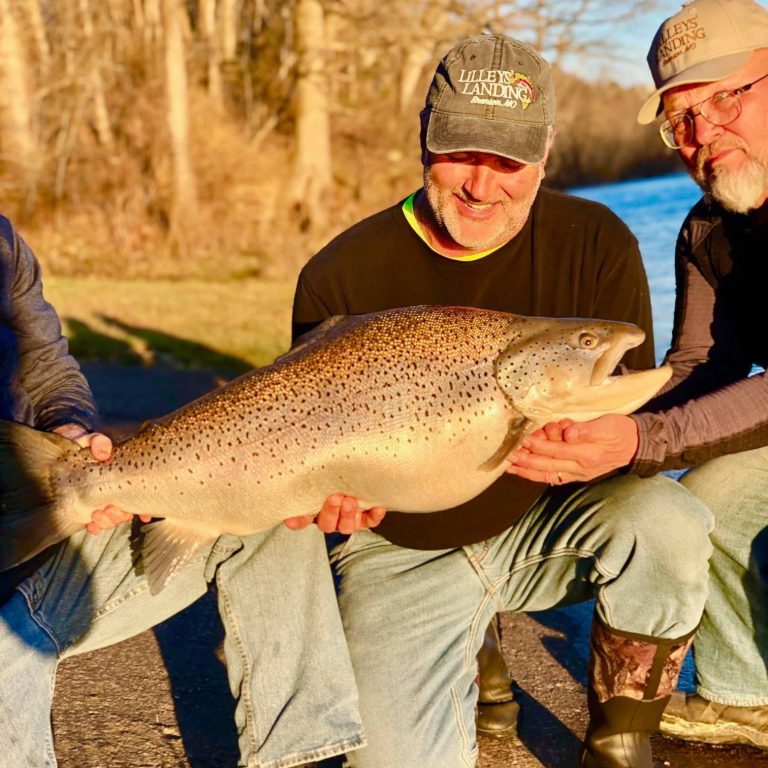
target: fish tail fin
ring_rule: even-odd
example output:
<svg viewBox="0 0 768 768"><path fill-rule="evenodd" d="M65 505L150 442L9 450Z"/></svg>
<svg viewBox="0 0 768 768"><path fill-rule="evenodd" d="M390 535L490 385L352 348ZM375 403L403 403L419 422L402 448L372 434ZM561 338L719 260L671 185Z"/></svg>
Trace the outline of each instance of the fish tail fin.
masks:
<svg viewBox="0 0 768 768"><path fill-rule="evenodd" d="M52 463L68 452L79 452L79 447L73 442L53 433L39 431L21 424L0 420L0 571L4 571L29 559L51 545L68 537L82 527L82 523L71 519L61 508L50 483L50 471Z"/></svg>

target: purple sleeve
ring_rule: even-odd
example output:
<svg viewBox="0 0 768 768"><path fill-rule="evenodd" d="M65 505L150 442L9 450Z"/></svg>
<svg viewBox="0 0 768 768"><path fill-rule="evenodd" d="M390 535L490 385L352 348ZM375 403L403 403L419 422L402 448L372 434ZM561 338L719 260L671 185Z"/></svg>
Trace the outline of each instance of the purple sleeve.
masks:
<svg viewBox="0 0 768 768"><path fill-rule="evenodd" d="M725 314L715 309L715 291L693 262L686 258L684 250L678 257L676 322L672 348L665 359L673 366L673 378L661 394L648 405L645 412L633 415L639 430L639 446L630 470L639 475L651 475L661 470L693 466L720 455L752 449L768 444L768 379L765 374L749 375L751 364L741 347L737 332Z"/></svg>

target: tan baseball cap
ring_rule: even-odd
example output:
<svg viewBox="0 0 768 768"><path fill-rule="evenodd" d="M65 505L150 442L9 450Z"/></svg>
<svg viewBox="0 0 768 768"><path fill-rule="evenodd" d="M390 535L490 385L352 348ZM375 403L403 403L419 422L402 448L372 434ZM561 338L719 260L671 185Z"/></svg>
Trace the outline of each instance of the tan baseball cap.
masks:
<svg viewBox="0 0 768 768"><path fill-rule="evenodd" d="M755 50L768 47L768 9L752 0L692 0L683 4L682 10L662 23L655 35L647 59L656 89L643 105L638 116L638 123L645 124L652 122L661 111L661 97L664 92L679 85L712 82L728 76L745 65Z"/></svg>

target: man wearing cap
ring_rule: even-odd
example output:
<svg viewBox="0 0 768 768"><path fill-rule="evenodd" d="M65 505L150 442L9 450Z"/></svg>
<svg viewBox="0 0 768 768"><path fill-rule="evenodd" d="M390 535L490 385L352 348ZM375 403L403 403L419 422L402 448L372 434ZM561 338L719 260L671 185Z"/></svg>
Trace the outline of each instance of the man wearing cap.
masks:
<svg viewBox="0 0 768 768"><path fill-rule="evenodd" d="M341 611L355 671L368 747L347 754L355 768L450 768L475 765L476 656L490 619L499 610L536 610L597 597L589 681L590 721L578 764L585 766L651 768L649 733L656 728L705 601L710 516L703 504L670 478L615 477L593 485L558 487L559 477L535 484L507 474L478 498L456 509L414 516L389 511L375 532L359 530L330 553L339 581ZM651 324L647 284L635 238L605 207L539 187L553 135L554 97L548 64L530 47L507 37L487 35L461 40L439 63L420 119L424 186L404 201L365 220L338 236L306 264L297 283L293 315L295 336L309 330L330 315L359 313L423 303L460 304L533 315L602 317L639 323L649 333L645 344L626 355L629 366L652 366ZM684 534L691 546L681 551L676 544ZM332 515L328 527L343 529Z"/></svg>
<svg viewBox="0 0 768 768"><path fill-rule="evenodd" d="M654 39L647 59L657 88L640 111L639 122L649 123L662 112L661 139L676 151L705 194L683 222L676 249L677 299L672 347L666 359L675 368L672 381L647 412L629 417L612 416L564 429L554 424L528 442L528 453L518 452L513 457L516 474L534 480L558 471L568 480L586 480L623 464L638 475L652 475L663 469L695 466L681 482L708 505L715 517L709 596L694 650L697 674L697 695L675 694L664 716L663 731L680 737L716 743L750 743L768 750L768 399L768 379L763 371L752 375L754 366L768 366L768 316L764 309L768 267L768 9L750 0L694 0L663 22Z"/></svg>

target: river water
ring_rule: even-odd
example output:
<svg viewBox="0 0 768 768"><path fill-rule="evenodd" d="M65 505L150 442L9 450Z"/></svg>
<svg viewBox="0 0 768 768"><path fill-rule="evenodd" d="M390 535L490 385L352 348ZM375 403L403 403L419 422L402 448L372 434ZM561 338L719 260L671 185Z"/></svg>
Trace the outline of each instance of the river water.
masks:
<svg viewBox="0 0 768 768"><path fill-rule="evenodd" d="M573 194L603 203L624 220L638 239L650 285L653 309L655 343L657 362L661 361L670 343L673 318L675 286L674 271L674 247L678 231L688 211L701 195L699 187L684 173L573 189Z"/></svg>

